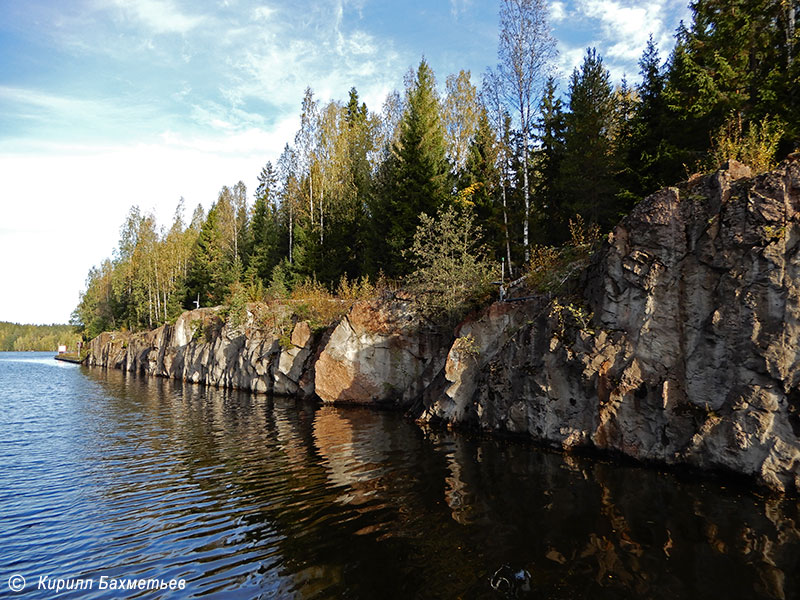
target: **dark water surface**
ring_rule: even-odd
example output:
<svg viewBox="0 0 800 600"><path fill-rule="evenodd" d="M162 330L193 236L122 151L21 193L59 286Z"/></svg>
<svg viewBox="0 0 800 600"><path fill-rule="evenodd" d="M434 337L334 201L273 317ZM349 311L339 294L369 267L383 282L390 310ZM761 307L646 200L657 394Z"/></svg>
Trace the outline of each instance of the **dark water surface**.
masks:
<svg viewBox="0 0 800 600"><path fill-rule="evenodd" d="M397 414L302 404L290 399L275 399L56 363L49 354L0 353L0 597L39 598L171 597L252 598L503 598L515 595L493 590L489 579L505 563L508 574L525 569L530 575L530 593L517 588L517 598L800 598L800 525L797 499L764 498L714 482L692 483L670 474L561 456L514 443L423 431ZM100 578L185 579L184 591L104 591L97 588ZM94 589L60 593L37 589L39 577L93 579ZM26 589L13 595L7 581L17 573L27 580Z"/></svg>

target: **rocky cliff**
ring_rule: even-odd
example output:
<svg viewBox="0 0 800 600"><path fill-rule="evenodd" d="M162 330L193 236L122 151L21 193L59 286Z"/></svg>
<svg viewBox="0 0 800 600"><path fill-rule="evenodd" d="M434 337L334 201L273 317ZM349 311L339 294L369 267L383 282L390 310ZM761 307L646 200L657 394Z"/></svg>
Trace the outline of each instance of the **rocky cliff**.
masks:
<svg viewBox="0 0 800 600"><path fill-rule="evenodd" d="M565 449L591 448L662 464L683 464L744 474L776 490L800 489L800 163L785 163L777 171L751 179L747 168L733 162L723 170L659 192L641 202L610 235L581 278L583 293L568 300L541 296L515 303L497 303L462 323L451 336L434 330L414 314L410 299L399 297L354 305L346 317L316 335L302 320L294 325L290 345L255 327L251 318L237 328L223 322L215 308L185 313L174 325L137 335L105 334L92 341L89 364L117 367L207 384L286 394L316 395L328 403L390 404L407 408L419 422L526 435L541 443Z"/></svg>
<svg viewBox="0 0 800 600"><path fill-rule="evenodd" d="M132 372L177 379L212 386L286 395L312 396L314 392L314 366L317 350L323 335L313 333L305 320L295 323L288 341L255 326L253 316L249 313L246 323L235 327L221 318L219 308L202 308L183 313L173 325L164 325L152 331L133 334L115 333L104 333L92 340L86 361L86 365L116 368Z"/></svg>
<svg viewBox="0 0 800 600"><path fill-rule="evenodd" d="M747 475L777 490L800 489L800 218L800 163L787 163L779 170L753 179L744 166L732 162L724 171L658 192L640 203L613 232L585 275L584 303L594 316L588 324L575 317L583 308L533 302L518 308L528 318L514 317L519 326L509 337L509 320L490 311L461 331L475 331L481 350L466 358L451 349L445 370L448 384L431 396L417 409L421 421L473 425L488 431L524 433L543 443L563 448L588 447L620 453L639 460L730 471Z"/></svg>

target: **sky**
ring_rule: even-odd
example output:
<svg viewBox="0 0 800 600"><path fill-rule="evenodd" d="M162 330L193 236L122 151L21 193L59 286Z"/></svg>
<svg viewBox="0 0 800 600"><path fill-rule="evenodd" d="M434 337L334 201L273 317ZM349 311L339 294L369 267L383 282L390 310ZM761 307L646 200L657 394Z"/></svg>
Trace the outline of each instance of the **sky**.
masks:
<svg viewBox="0 0 800 600"><path fill-rule="evenodd" d="M403 89L403 76L425 56L442 87L447 74L469 69L477 86L486 67L497 64L498 0L69 0L0 0L0 287L0 320L24 323L66 323L77 304L89 269L113 254L124 218L133 204L156 215L160 224L169 227L181 196L189 214L198 203L210 208L222 187L243 180L252 196L258 174L267 160L275 161L286 143L294 140L304 89L310 86L319 101L344 100L353 85L371 110L379 111L388 92ZM680 19L689 20L688 0L556 0L549 2L549 20L560 51L553 66L566 90L568 74L581 62L587 47L596 47L615 81L638 82L637 62L651 33L666 58Z"/></svg>

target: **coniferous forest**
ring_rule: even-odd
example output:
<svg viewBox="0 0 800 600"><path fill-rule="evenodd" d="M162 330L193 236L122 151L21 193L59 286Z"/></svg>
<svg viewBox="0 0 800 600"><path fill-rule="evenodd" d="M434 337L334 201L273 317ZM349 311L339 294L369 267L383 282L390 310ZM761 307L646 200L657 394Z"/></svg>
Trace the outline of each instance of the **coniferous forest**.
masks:
<svg viewBox="0 0 800 600"><path fill-rule="evenodd" d="M565 244L580 222L607 232L638 200L661 187L714 168L732 157L763 171L797 147L800 138L800 36L796 28L799 0L696 0L691 3L692 21L677 28L675 46L666 57L652 40L642 50L638 80L613 82L598 50L587 48L582 64L563 81L554 77L555 41L549 32L545 0L501 0L497 64L480 76L463 71L440 78L424 58L406 77L403 90L389 94L381 107L366 107L353 87L341 101L319 102L310 86L300 101L300 128L275 163L266 162L258 177L258 187L249 193L242 182L223 187L210 209L185 207L181 199L169 228L158 225L153 216L131 207L112 257L91 269L72 322L89 338L105 330L151 328L173 319L185 309L285 297L295 287L312 284L332 291L376 279L431 287L424 273L437 273L435 261L449 255L463 269L457 272L439 263L439 273L484 281L491 276L519 277L541 249Z"/></svg>

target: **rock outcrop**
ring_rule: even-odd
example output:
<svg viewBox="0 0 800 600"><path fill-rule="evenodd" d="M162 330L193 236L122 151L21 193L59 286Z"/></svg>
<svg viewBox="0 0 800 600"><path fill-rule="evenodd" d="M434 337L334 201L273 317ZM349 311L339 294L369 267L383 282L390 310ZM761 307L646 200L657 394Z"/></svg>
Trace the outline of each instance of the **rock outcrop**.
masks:
<svg viewBox="0 0 800 600"><path fill-rule="evenodd" d="M778 171L751 179L746 167L733 162L719 173L659 192L641 202L614 231L586 274L585 307L595 315L587 327L572 315L584 307L536 304L518 307L529 316L510 338L503 328L489 327L495 341L480 343L490 351L476 354L473 367L459 370L452 350L448 359L448 384L439 395L428 395L418 410L420 421L475 426L488 431L523 433L542 443L567 449L585 447L619 453L642 461L693 466L745 474L776 490L800 489L800 207L800 165L787 163Z"/></svg>
<svg viewBox="0 0 800 600"><path fill-rule="evenodd" d="M219 308L202 308L183 313L173 325L164 325L154 330L135 334L104 333L92 340L86 362L90 366L111 367L149 375L173 378L211 386L248 390L258 392L311 397L314 393L314 361L322 334L314 334L306 321L299 321L293 325L289 343L282 347L280 338L254 325L252 314L248 313L245 323L234 328L219 316Z"/></svg>
<svg viewBox="0 0 800 600"><path fill-rule="evenodd" d="M452 335L434 331L414 315L407 297L355 304L347 315L324 332L313 333L306 322L295 323L288 348L248 321L237 329L223 322L214 308L186 312L174 325L135 335L104 334L92 341L89 363L214 385L285 394L316 395L327 403L388 404L405 408L422 423L475 428L490 432L524 434L540 443L564 449L587 448L621 454L642 461L742 473L775 490L800 489L800 163L785 163L775 172L752 178L747 168L733 161L718 173L663 190L642 201L611 234L582 276L583 297L560 300L542 296L519 302L496 303L461 324Z"/></svg>
<svg viewBox="0 0 800 600"><path fill-rule="evenodd" d="M357 303L335 328L316 362L316 393L326 403L391 404L406 408L422 394L442 367L452 338L427 326L416 314L408 299L393 298L389 300Z"/></svg>

